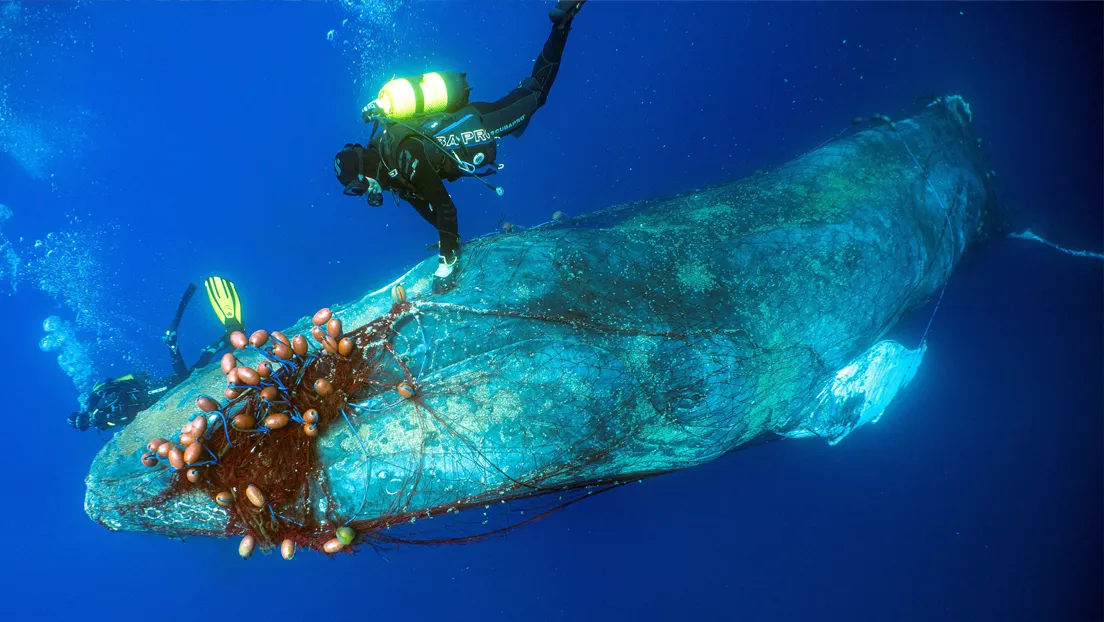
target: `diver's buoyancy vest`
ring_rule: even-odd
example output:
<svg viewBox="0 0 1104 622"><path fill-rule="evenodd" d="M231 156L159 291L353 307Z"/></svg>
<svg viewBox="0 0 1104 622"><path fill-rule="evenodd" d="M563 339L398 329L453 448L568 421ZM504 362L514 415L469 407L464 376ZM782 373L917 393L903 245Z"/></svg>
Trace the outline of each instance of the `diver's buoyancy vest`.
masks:
<svg viewBox="0 0 1104 622"><path fill-rule="evenodd" d="M441 113L422 115L400 121L380 119L384 129L379 141L380 153L389 172L397 171L399 147L404 140L415 136L423 139L425 152L430 164L437 174L452 181L463 176L482 176L481 171L493 166L497 153L496 140L487 129L479 112L473 106L467 106L453 113ZM397 177L392 177L390 181L396 181Z"/></svg>

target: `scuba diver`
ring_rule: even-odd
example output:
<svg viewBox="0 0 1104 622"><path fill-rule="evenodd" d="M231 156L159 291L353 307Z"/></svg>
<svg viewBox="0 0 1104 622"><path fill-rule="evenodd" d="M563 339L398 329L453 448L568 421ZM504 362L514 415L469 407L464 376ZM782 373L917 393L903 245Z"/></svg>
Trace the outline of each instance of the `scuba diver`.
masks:
<svg viewBox="0 0 1104 622"><path fill-rule="evenodd" d="M169 349L173 374L162 379L152 379L146 373L137 373L106 379L95 386L90 394L86 410L72 413L68 418L68 423L78 430L85 431L91 427L101 430L109 430L129 424L138 413L152 405L165 393L186 379L194 369L207 365L216 355L230 347L229 337L235 330L244 332L240 301L235 285L229 280L214 276L205 280L208 299L226 332L203 350L193 367L187 367L178 347L177 329L187 306L197 288L190 283L181 299L175 314L162 339Z"/></svg>
<svg viewBox="0 0 1104 622"><path fill-rule="evenodd" d="M411 204L417 212L439 231L439 264L434 276L444 279L452 274L458 258L460 240L455 206L443 182L472 176L502 196L503 190L483 179L503 167L494 163L498 140L507 135L521 136L535 113L545 103L556 76L573 19L585 0L559 2L548 14L554 26L529 76L506 96L494 102L468 102L469 87L464 73L437 72L389 81L380 91L378 98L363 109L363 121L375 124L367 145L347 144L334 158L335 173L347 196L366 196L369 206L382 207L384 190Z"/></svg>

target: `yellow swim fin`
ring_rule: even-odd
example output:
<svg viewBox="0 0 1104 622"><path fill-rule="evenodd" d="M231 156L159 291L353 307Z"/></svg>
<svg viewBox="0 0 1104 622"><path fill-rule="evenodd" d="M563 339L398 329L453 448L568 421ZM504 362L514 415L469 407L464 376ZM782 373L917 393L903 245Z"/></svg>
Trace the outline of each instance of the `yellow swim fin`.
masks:
<svg viewBox="0 0 1104 622"><path fill-rule="evenodd" d="M212 276L205 280L205 287L210 302L217 316L226 328L227 332L244 331L244 326L242 319L241 303L234 283L229 280L216 276Z"/></svg>

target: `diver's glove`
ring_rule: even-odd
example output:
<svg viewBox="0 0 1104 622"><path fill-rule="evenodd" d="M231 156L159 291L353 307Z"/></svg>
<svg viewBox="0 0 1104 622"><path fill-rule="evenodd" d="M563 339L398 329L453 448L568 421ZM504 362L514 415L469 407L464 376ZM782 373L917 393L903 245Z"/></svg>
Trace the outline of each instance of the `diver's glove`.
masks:
<svg viewBox="0 0 1104 622"><path fill-rule="evenodd" d="M446 278L453 274L456 263L458 259L455 253L450 253L449 256L443 255L439 255L439 265L433 276L439 278Z"/></svg>
<svg viewBox="0 0 1104 622"><path fill-rule="evenodd" d="M162 342L175 354L178 350L178 338L176 330L167 330L162 338Z"/></svg>

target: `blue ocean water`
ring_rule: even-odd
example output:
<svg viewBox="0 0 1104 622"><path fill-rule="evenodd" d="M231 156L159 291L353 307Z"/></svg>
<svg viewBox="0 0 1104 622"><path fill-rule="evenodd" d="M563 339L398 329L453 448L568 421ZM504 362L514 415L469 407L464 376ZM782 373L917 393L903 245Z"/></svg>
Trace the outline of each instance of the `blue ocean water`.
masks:
<svg viewBox="0 0 1104 622"><path fill-rule="evenodd" d="M64 421L92 381L138 369L169 373L160 336L185 286L213 273L235 279L249 325L282 327L324 305L360 297L425 257L436 234L408 207L371 208L341 194L331 157L344 143L367 139L359 110L387 78L436 69L466 70L476 99L496 99L527 75L548 31L549 3L363 2L0 3L0 291L0 317L7 328L7 413L12 426L2 458L5 618L125 619L154 615L259 616L270 619L489 618L516 620L660 619L820 620L1097 620L1103 618L1102 265L1019 240L999 240L954 272L918 375L877 425L864 427L833 448L818 439L772 443L592 498L502 537L464 546L408 547L385 555L238 558L234 542L109 532L83 514L84 477L103 440ZM465 238L494 230L502 222L543 223L556 209L572 214L730 180L788 160L830 138L858 115L895 112L929 91L959 93L969 100L1005 200L1033 230L1072 248L1104 249L1101 4L593 2L578 15L553 93L522 138L503 143L502 198L473 183L450 184ZM221 330L199 296L181 326L181 344L189 360ZM927 316L909 319L895 337L918 340Z"/></svg>

